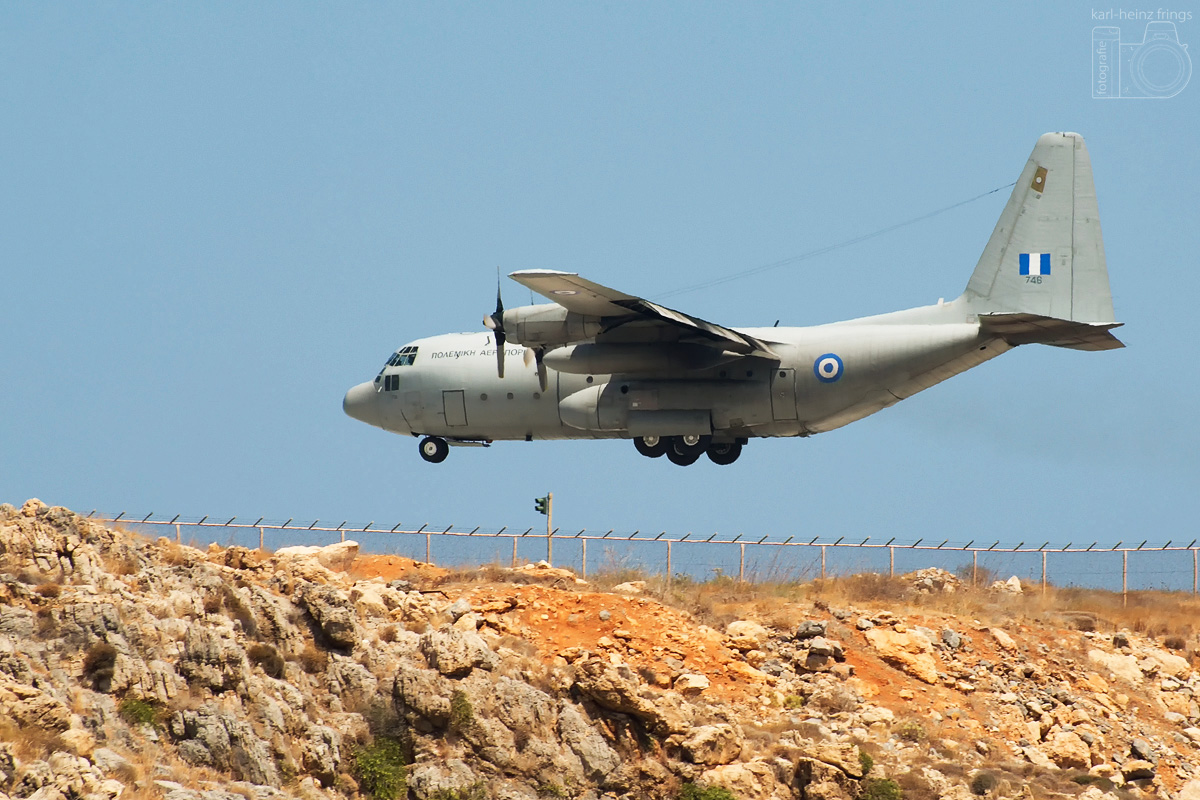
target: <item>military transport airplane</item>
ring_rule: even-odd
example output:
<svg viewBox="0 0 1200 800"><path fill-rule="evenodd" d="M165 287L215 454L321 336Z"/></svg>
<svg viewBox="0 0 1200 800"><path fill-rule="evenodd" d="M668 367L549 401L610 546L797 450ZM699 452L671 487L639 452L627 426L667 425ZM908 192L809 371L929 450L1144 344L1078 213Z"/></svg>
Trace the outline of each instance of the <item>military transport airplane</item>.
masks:
<svg viewBox="0 0 1200 800"><path fill-rule="evenodd" d="M1124 346L1110 331L1116 328L1089 155L1082 137L1072 132L1041 135L962 295L950 302L813 327L728 328L601 285L567 272L523 269L509 277L554 302L505 310L501 301L483 323L491 332L445 334L413 341L393 353L377 377L348 390L342 406L347 415L387 431L420 437L419 453L428 462L442 462L450 445L488 445L497 440L628 438L640 454L688 466L705 454L716 464L732 464L752 437L812 436L854 422L1022 344L1038 343L1080 350L1107 350Z"/></svg>

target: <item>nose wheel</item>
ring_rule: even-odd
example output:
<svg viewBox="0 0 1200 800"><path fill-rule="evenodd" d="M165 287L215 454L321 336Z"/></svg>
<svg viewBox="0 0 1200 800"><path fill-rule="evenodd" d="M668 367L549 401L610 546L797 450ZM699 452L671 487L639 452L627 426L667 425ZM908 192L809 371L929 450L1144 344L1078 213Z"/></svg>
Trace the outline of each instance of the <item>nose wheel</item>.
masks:
<svg viewBox="0 0 1200 800"><path fill-rule="evenodd" d="M446 459L448 452L448 445L445 440L437 437L425 437L419 444L419 451L422 458L426 461L432 463L440 463Z"/></svg>

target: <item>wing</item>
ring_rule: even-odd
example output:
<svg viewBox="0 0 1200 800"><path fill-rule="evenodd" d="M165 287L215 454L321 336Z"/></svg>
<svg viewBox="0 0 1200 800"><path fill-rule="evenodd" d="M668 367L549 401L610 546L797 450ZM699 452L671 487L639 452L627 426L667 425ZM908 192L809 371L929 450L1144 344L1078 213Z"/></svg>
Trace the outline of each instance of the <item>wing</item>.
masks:
<svg viewBox="0 0 1200 800"><path fill-rule="evenodd" d="M578 274L546 270L525 270L509 274L512 279L551 300L569 311L585 316L602 318L605 332L626 325L635 325L646 332L648 340L689 339L719 346L723 349L745 355L757 355L774 359L778 358L765 341L666 307L644 299L617 291L581 278ZM669 328L675 335L664 337L654 328Z"/></svg>

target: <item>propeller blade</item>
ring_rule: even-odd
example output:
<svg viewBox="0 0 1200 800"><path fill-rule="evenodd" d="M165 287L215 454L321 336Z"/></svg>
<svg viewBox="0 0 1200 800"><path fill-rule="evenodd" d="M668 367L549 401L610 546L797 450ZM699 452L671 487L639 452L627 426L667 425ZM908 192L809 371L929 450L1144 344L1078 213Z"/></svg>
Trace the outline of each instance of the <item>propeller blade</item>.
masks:
<svg viewBox="0 0 1200 800"><path fill-rule="evenodd" d="M538 378L541 391L544 393L547 389L548 383L547 371L543 361L544 350L541 348L536 348L534 351Z"/></svg>
<svg viewBox="0 0 1200 800"><path fill-rule="evenodd" d="M535 354L532 348L525 348L523 355L523 360L526 367L530 366L533 362L535 358Z"/></svg>
<svg viewBox="0 0 1200 800"><path fill-rule="evenodd" d="M504 311L502 299L499 271L497 277L497 292L496 309L494 313L484 317L483 322L484 326L493 332L496 345L497 369L498 376L503 380L504 374L506 336L503 325L503 315Z"/></svg>

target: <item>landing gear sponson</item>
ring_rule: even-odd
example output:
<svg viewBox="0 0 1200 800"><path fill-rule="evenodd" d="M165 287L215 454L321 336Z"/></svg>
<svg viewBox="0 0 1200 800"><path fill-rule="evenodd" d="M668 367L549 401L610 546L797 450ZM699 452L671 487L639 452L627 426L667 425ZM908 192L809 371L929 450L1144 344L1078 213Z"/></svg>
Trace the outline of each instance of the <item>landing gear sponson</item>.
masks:
<svg viewBox="0 0 1200 800"><path fill-rule="evenodd" d="M727 465L734 463L741 454L743 441L713 443L711 436L686 435L669 437L637 437L633 440L636 449L643 456L657 458L666 455L672 463L682 466L692 465L705 453L714 464ZM441 437L426 436L419 442L419 451L422 458L429 463L440 463L446 459L449 448L447 441Z"/></svg>

